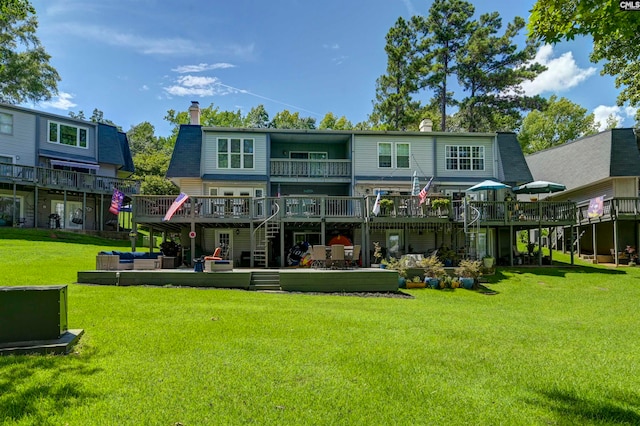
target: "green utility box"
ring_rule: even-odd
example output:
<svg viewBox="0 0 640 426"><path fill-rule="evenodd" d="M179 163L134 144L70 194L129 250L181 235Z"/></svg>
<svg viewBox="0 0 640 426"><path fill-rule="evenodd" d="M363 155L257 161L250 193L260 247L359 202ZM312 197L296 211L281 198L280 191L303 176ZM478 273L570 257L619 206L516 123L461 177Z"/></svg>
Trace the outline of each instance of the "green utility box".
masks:
<svg viewBox="0 0 640 426"><path fill-rule="evenodd" d="M0 287L0 343L42 340L53 340L58 339L68 330L67 307L67 285L57 286L34 286Z"/></svg>

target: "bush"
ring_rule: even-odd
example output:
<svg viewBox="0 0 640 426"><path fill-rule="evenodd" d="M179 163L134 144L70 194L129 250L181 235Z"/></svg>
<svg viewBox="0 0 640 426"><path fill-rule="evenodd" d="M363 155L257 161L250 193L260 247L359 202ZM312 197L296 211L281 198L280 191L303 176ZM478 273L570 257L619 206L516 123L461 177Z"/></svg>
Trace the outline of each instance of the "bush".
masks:
<svg viewBox="0 0 640 426"><path fill-rule="evenodd" d="M478 260L473 260L465 259L460 261L458 266L454 270L454 274L459 277L468 278L472 278L476 281L482 274L482 262Z"/></svg>
<svg viewBox="0 0 640 426"><path fill-rule="evenodd" d="M424 269L424 273L425 277L429 277L436 278L444 277L446 274L442 261L435 256L429 256L424 258L417 263L417 266Z"/></svg>

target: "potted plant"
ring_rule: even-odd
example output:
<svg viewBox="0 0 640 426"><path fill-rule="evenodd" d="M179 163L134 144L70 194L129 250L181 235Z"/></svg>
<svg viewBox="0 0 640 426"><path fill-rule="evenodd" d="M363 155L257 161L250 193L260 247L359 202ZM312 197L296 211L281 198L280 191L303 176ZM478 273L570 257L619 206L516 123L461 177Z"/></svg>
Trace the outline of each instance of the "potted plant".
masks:
<svg viewBox="0 0 640 426"><path fill-rule="evenodd" d="M380 267L381 261L382 263L383 257L382 248L379 242L373 242L374 247L372 268L373 267Z"/></svg>
<svg viewBox="0 0 640 426"><path fill-rule="evenodd" d="M486 255L483 259L483 263L485 268L488 269L492 268L495 262L495 258L494 258L490 255Z"/></svg>
<svg viewBox="0 0 640 426"><path fill-rule="evenodd" d="M449 199L445 198L438 198L431 200L431 205L433 210L437 211L438 216L444 216L448 215L451 201Z"/></svg>
<svg viewBox="0 0 640 426"><path fill-rule="evenodd" d="M439 288L441 279L446 276L446 274L443 263L441 261L437 256L432 255L424 258L418 262L418 266L424 269L424 274L425 278L424 282L432 288Z"/></svg>
<svg viewBox="0 0 640 426"><path fill-rule="evenodd" d="M406 288L425 288L426 285L424 281L423 282L419 276L414 276L412 279L407 281L406 284Z"/></svg>
<svg viewBox="0 0 640 426"><path fill-rule="evenodd" d="M455 269L454 274L459 277L460 282L464 288L469 289L473 288L477 280L482 274L482 263L477 260L463 259Z"/></svg>
<svg viewBox="0 0 640 426"><path fill-rule="evenodd" d="M442 247L438 250L437 255L440 260L444 265L446 267L452 267L457 260L457 255L455 251L446 247Z"/></svg>
<svg viewBox="0 0 640 426"><path fill-rule="evenodd" d="M384 198L380 200L380 206L381 212L383 216L388 216L391 212L393 210L394 202L392 199Z"/></svg>
<svg viewBox="0 0 640 426"><path fill-rule="evenodd" d="M406 265L404 261L391 257L392 258L383 260L381 264L385 266L385 268L390 270L394 270L398 272L398 283L401 288L405 286L406 282Z"/></svg>

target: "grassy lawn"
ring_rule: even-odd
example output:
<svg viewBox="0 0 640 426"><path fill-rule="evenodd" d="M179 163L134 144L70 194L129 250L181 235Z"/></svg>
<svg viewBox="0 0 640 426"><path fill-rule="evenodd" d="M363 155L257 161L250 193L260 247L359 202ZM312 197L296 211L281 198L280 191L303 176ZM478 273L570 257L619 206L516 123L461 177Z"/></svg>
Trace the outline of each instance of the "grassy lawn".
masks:
<svg viewBox="0 0 640 426"><path fill-rule="evenodd" d="M73 285L78 270L94 268L98 250L121 248L125 243L58 233L0 229L1 285L69 284L69 326L86 330L74 353L67 356L0 356L0 418L5 424L54 425L113 425L306 424L571 425L640 424L640 313L640 268L563 267L554 269L499 269L487 285L496 295L464 290L404 290L415 299L263 293L231 290Z"/></svg>

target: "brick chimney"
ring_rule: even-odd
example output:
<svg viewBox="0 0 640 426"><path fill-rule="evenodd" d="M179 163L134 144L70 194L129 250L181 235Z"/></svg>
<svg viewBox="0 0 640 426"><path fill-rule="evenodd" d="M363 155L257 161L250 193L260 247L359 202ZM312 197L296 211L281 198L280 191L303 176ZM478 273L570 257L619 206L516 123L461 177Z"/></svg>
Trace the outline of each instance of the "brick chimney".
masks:
<svg viewBox="0 0 640 426"><path fill-rule="evenodd" d="M200 111L199 102L197 101L192 101L191 105L189 108L190 120L190 124L193 125L200 125Z"/></svg>
<svg viewBox="0 0 640 426"><path fill-rule="evenodd" d="M420 124L419 128L420 132L432 132L433 128L433 124L431 119L425 118L420 123Z"/></svg>

